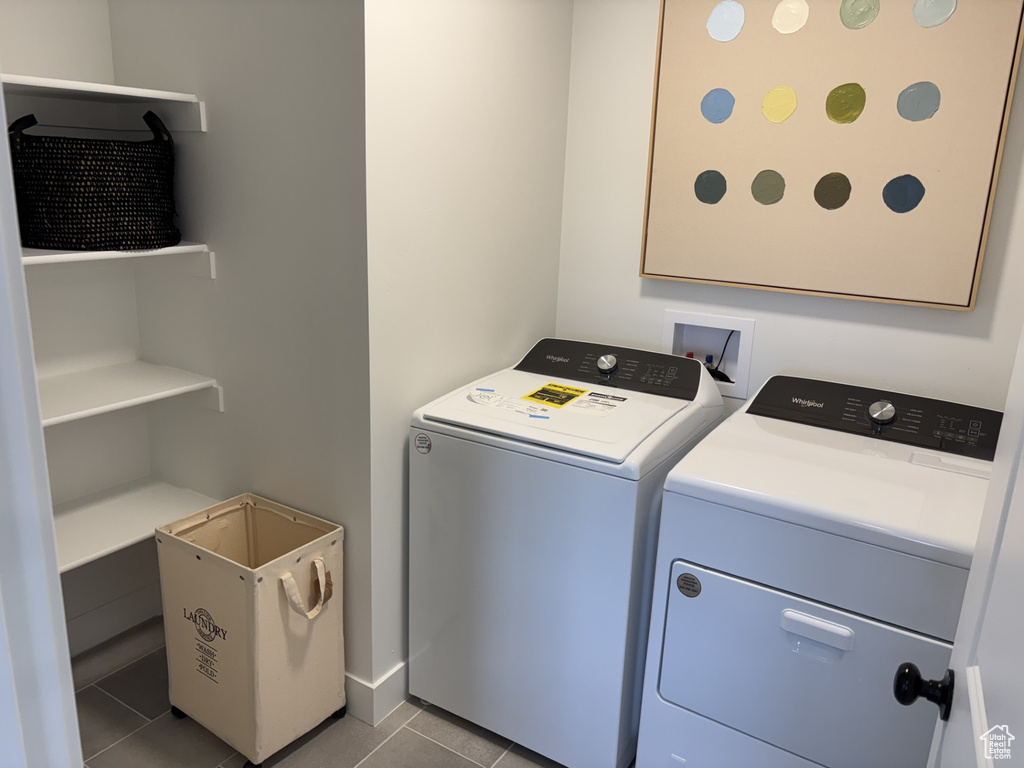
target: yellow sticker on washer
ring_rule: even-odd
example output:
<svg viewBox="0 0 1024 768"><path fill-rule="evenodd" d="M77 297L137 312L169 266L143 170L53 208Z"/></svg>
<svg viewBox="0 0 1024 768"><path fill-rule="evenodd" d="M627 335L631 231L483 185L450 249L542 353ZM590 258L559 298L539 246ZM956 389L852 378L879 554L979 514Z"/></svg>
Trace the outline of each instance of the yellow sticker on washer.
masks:
<svg viewBox="0 0 1024 768"><path fill-rule="evenodd" d="M555 383L549 383L534 392L523 397L522 399L538 402L556 408L560 408L587 393L588 390Z"/></svg>

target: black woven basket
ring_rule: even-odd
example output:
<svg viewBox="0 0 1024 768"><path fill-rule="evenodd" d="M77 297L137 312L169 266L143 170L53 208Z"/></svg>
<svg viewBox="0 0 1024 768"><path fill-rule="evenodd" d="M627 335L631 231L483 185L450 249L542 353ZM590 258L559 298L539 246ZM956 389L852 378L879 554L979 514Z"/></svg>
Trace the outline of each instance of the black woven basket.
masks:
<svg viewBox="0 0 1024 768"><path fill-rule="evenodd" d="M8 128L22 245L27 247L64 250L142 250L177 245L182 238L174 223L174 146L172 137L158 117L150 111L143 116L155 138L145 141L106 140L25 134L25 130L38 123L33 115L21 117Z"/></svg>

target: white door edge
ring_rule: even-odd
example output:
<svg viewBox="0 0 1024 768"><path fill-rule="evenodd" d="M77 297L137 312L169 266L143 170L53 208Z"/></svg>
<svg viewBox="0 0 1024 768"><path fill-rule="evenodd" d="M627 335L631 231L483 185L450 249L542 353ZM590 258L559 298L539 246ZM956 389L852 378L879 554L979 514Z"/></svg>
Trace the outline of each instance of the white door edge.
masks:
<svg viewBox="0 0 1024 768"><path fill-rule="evenodd" d="M0 730L0 752L5 768L83 766L79 737L53 524L52 511L38 398L8 143L0 151L0 519L5 527L0 538L0 712L5 720ZM0 101L0 120L7 121Z"/></svg>

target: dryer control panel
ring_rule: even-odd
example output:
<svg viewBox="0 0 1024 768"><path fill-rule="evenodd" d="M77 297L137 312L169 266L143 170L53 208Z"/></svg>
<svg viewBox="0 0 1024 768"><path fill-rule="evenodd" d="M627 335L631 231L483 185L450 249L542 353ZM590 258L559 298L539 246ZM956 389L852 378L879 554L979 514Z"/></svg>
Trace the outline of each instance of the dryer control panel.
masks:
<svg viewBox="0 0 1024 768"><path fill-rule="evenodd" d="M798 377L776 376L768 380L747 409L748 413L901 443L989 461L993 461L1003 413L986 409L911 395Z"/></svg>
<svg viewBox="0 0 1024 768"><path fill-rule="evenodd" d="M605 386L693 401L699 389L703 364L696 360L672 355L609 345L550 338L545 338L538 342L514 369L522 371Z"/></svg>

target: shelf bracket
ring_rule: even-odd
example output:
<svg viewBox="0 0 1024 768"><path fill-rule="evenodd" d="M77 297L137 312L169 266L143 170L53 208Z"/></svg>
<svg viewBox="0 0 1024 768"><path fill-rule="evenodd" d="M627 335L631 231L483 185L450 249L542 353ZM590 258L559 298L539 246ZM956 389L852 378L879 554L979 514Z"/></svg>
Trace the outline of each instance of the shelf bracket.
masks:
<svg viewBox="0 0 1024 768"><path fill-rule="evenodd" d="M197 254L193 267L190 273L190 276L205 279L216 280L216 260L214 251L208 251Z"/></svg>
<svg viewBox="0 0 1024 768"><path fill-rule="evenodd" d="M207 389L197 393L197 397L201 398L201 403L202 407L221 413L225 412L223 386L216 385Z"/></svg>

